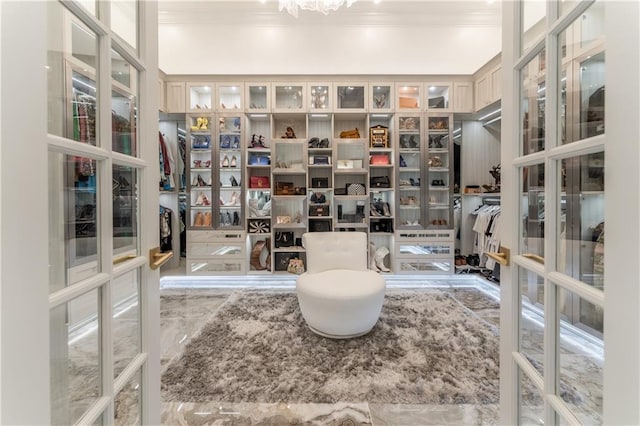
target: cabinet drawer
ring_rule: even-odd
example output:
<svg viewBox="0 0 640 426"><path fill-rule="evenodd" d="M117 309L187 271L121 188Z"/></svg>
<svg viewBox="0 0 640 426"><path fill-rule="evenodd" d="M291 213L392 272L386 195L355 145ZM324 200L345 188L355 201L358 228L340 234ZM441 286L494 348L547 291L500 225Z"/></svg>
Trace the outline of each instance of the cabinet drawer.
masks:
<svg viewBox="0 0 640 426"><path fill-rule="evenodd" d="M189 243L187 247L187 252L190 257L199 258L213 258L236 259L242 259L246 258L245 253L245 246L244 242L240 242L236 243L231 243L227 244L217 243Z"/></svg>
<svg viewBox="0 0 640 426"><path fill-rule="evenodd" d="M448 229L433 229L431 230L401 231L396 233L397 241L400 242L418 242L447 241L454 242L454 230Z"/></svg>
<svg viewBox="0 0 640 426"><path fill-rule="evenodd" d="M453 257L437 258L417 258L397 258L397 262L396 273L403 274L418 274L422 273L437 274L454 274L454 264Z"/></svg>
<svg viewBox="0 0 640 426"><path fill-rule="evenodd" d="M187 275L243 275L246 273L245 268L246 259L227 259L223 260L219 259L202 259L187 257L186 268Z"/></svg>
<svg viewBox="0 0 640 426"><path fill-rule="evenodd" d="M430 241L426 242L403 242L397 243L397 257L407 257L412 258L425 256L436 257L452 256L454 252L454 243L445 241Z"/></svg>
<svg viewBox="0 0 640 426"><path fill-rule="evenodd" d="M246 234L241 231L232 232L226 231L187 231L187 240L189 243L193 242L198 243L237 243L239 244L244 242L246 238Z"/></svg>

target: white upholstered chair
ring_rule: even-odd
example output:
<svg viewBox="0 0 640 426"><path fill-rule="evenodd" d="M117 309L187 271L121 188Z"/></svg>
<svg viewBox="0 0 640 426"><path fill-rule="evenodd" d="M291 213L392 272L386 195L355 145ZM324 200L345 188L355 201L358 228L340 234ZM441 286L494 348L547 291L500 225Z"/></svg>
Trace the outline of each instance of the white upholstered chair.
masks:
<svg viewBox="0 0 640 426"><path fill-rule="evenodd" d="M360 232L313 232L303 234L303 245L306 250L306 272L297 278L296 289L299 304L303 317L312 331L323 336L333 338L348 338L363 335L369 332L377 322L383 305L386 285L384 279L380 274L368 269L367 234Z"/></svg>

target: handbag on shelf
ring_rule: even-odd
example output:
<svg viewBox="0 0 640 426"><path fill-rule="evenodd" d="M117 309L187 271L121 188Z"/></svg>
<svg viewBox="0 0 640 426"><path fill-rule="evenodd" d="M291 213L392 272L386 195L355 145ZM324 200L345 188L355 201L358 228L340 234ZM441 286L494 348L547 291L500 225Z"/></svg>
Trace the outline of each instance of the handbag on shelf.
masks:
<svg viewBox="0 0 640 426"><path fill-rule="evenodd" d="M385 154L375 154L370 156L370 164L373 165L390 165L389 156Z"/></svg>
<svg viewBox="0 0 640 426"><path fill-rule="evenodd" d="M353 128L355 129L345 130L340 132L339 137L342 138L355 139L360 138L359 130L357 128Z"/></svg>
<svg viewBox="0 0 640 426"><path fill-rule="evenodd" d="M351 184L347 184L347 195L355 196L359 196L366 195L366 189L364 185L357 183L353 183Z"/></svg>
<svg viewBox="0 0 640 426"><path fill-rule="evenodd" d="M311 178L312 187L315 188L328 188L329 184L329 179L327 178L322 177L320 178Z"/></svg>
<svg viewBox="0 0 640 426"><path fill-rule="evenodd" d="M331 230L331 222L328 220L314 220L309 222L309 232L330 232Z"/></svg>
<svg viewBox="0 0 640 426"><path fill-rule="evenodd" d="M309 164L314 165L330 165L331 163L331 157L327 155L314 155L309 157Z"/></svg>
<svg viewBox="0 0 640 426"><path fill-rule="evenodd" d="M371 176L370 179L370 187L373 188L389 188L391 187L390 180L388 176Z"/></svg>
<svg viewBox="0 0 640 426"><path fill-rule="evenodd" d="M314 216L318 217L325 216L329 216L329 206L327 205L317 204L313 204L309 206L309 216Z"/></svg>
<svg viewBox="0 0 640 426"><path fill-rule="evenodd" d="M291 222L291 216L285 215L280 215L276 217L277 222L275 223L280 224L290 224Z"/></svg>
<svg viewBox="0 0 640 426"><path fill-rule="evenodd" d="M276 182L276 189L275 194L278 195L294 195L295 191L294 190L294 186L292 182Z"/></svg>
<svg viewBox="0 0 640 426"><path fill-rule="evenodd" d="M288 247L292 247L294 244L294 235L293 231L279 231L275 233L275 248Z"/></svg>
<svg viewBox="0 0 640 426"><path fill-rule="evenodd" d="M210 140L211 140L209 135L192 135L192 148L197 149L206 149L210 148Z"/></svg>
<svg viewBox="0 0 640 426"><path fill-rule="evenodd" d="M270 187L270 180L269 176L251 176L250 179L250 188L267 189L271 188Z"/></svg>
<svg viewBox="0 0 640 426"><path fill-rule="evenodd" d="M270 156L268 155L250 154L248 160L248 165L252 166L261 165L270 165Z"/></svg>
<svg viewBox="0 0 640 426"><path fill-rule="evenodd" d="M310 199L311 203L318 204L323 204L326 202L326 198L324 193L320 192L315 192L311 195Z"/></svg>
<svg viewBox="0 0 640 426"><path fill-rule="evenodd" d="M295 258L290 258L289 261L287 268L287 272L296 274L300 275L300 274L304 273L304 264L302 260L303 259Z"/></svg>

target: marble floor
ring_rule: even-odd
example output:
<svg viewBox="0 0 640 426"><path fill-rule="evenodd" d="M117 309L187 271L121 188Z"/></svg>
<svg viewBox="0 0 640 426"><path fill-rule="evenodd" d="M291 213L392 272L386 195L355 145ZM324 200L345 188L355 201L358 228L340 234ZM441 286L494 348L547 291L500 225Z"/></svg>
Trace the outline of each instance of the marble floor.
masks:
<svg viewBox="0 0 640 426"><path fill-rule="evenodd" d="M427 405L381 404L347 401L336 404L296 404L280 403L276 404L244 402L240 403L196 403L184 401L163 404L162 423L168 425L300 425L304 424L331 425L480 425L498 424L498 405ZM221 288L212 288L196 279L185 288L163 288L161 294L174 296L170 298L163 298L161 304L162 364L165 368L169 361L180 354L183 348L234 290L234 284ZM572 384L564 391L564 398L576 411L579 419L588 423L601 423L602 360L587 351L573 338L564 340L561 346L561 368L565 381ZM449 292L461 303L474 312L480 320L499 331L499 306L497 300L498 291L494 284L481 291L475 286L455 281L434 281L427 285ZM544 367L542 363L542 322L534 313L523 321L523 351L541 372ZM527 404L522 410L521 419L522 424L541 424L543 415L542 399L537 395L522 395ZM589 395L588 401L575 396L579 390L581 395ZM416 287L424 288L424 284L415 283ZM284 282L284 288L291 283ZM415 285L409 282L408 287Z"/></svg>

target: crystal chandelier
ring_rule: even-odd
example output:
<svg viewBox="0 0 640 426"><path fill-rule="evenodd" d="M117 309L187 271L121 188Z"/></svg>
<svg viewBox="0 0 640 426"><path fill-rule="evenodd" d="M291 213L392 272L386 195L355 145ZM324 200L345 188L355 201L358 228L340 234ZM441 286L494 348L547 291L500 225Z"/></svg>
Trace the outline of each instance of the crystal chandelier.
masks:
<svg viewBox="0 0 640 426"><path fill-rule="evenodd" d="M286 8L287 12L297 18L299 8L304 10L317 11L326 15L331 11L335 11L339 8L346 2L347 7L349 7L358 0L279 0L279 10L281 11Z"/></svg>

